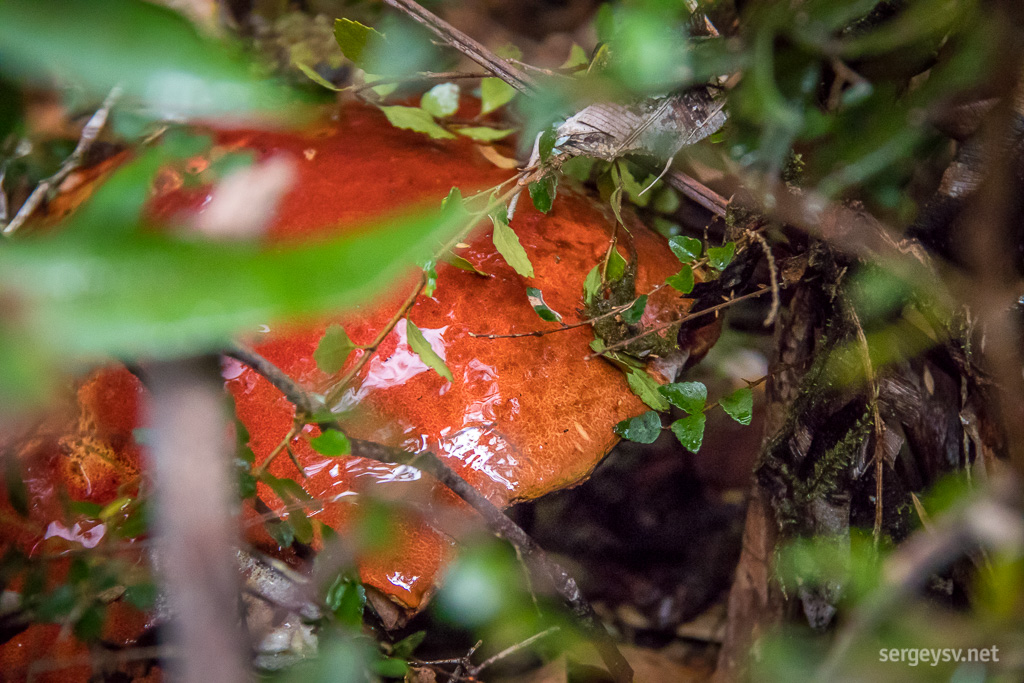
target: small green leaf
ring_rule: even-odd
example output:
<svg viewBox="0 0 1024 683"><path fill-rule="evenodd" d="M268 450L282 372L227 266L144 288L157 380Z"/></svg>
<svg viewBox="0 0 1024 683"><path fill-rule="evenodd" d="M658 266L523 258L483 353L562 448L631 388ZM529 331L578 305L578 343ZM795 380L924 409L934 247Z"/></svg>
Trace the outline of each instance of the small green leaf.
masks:
<svg viewBox="0 0 1024 683"><path fill-rule="evenodd" d="M541 132L538 143L538 151L540 160L542 163L547 161L553 152L555 143L557 139L557 134L554 128L547 128Z"/></svg>
<svg viewBox="0 0 1024 683"><path fill-rule="evenodd" d="M492 239L496 249L510 266L520 275L524 277L534 277L533 267L527 254L514 231L509 227L506 207L502 207L491 216L494 228Z"/></svg>
<svg viewBox="0 0 1024 683"><path fill-rule="evenodd" d="M314 352L313 357L319 369L326 374L335 374L342 369L351 351L355 349L355 344L351 341L343 327L339 325L333 324L328 327Z"/></svg>
<svg viewBox="0 0 1024 683"><path fill-rule="evenodd" d="M321 76L321 75L308 65L302 62L294 62L295 66L312 81L323 87L336 92L342 90Z"/></svg>
<svg viewBox="0 0 1024 683"><path fill-rule="evenodd" d="M156 602L159 592L157 586L153 583L147 582L126 586L124 596L127 601L137 608L144 610L151 608Z"/></svg>
<svg viewBox="0 0 1024 683"><path fill-rule="evenodd" d="M102 634L105 616L105 609L104 605L94 604L85 609L81 614L75 623L73 631L76 637L81 641L86 642L99 639Z"/></svg>
<svg viewBox="0 0 1024 683"><path fill-rule="evenodd" d="M481 83L481 114L487 114L503 106L512 100L516 94L516 90L504 81L499 78L484 78Z"/></svg>
<svg viewBox="0 0 1024 683"><path fill-rule="evenodd" d="M292 545L295 539L295 533L293 527L286 521L272 520L265 523L265 528L268 533L281 548L287 549Z"/></svg>
<svg viewBox="0 0 1024 683"><path fill-rule="evenodd" d="M594 299L600 292L602 284L600 266L595 266L588 274L584 283L584 301L587 306L591 305Z"/></svg>
<svg viewBox="0 0 1024 683"><path fill-rule="evenodd" d="M421 331L412 321L406 319L406 333L408 344L411 350L419 356L422 361L439 375L450 382L454 381L453 375L443 360L434 350Z"/></svg>
<svg viewBox="0 0 1024 683"><path fill-rule="evenodd" d="M634 302L632 306L621 313L620 315L624 323L632 325L639 323L642 316L646 308L648 297L646 294L638 297Z"/></svg>
<svg viewBox="0 0 1024 683"><path fill-rule="evenodd" d="M609 282L616 282L622 279L625 274L627 266L627 262L616 249L612 249L609 259L606 274Z"/></svg>
<svg viewBox="0 0 1024 683"><path fill-rule="evenodd" d="M702 244L700 240L690 237L682 235L677 235L670 238L668 241L670 248L680 261L685 264L693 261L699 258L702 251Z"/></svg>
<svg viewBox="0 0 1024 683"><path fill-rule="evenodd" d="M658 391L659 385L648 373L641 368L626 368L626 376L629 387L643 402L653 409L663 412L669 410L669 403Z"/></svg>
<svg viewBox="0 0 1024 683"><path fill-rule="evenodd" d="M690 414L697 414L702 412L706 404L707 396L707 390L705 385L699 382L680 382L664 385L659 388L660 393L665 397L675 406Z"/></svg>
<svg viewBox="0 0 1024 683"><path fill-rule="evenodd" d="M327 590L324 601L326 606L334 615L340 624L354 630L360 628L362 623L362 616L366 601L365 589L359 582L344 575L339 575Z"/></svg>
<svg viewBox="0 0 1024 683"><path fill-rule="evenodd" d="M377 675L386 678L404 678L410 669L408 663L399 658L393 658L383 657L373 662L371 667Z"/></svg>
<svg viewBox="0 0 1024 683"><path fill-rule="evenodd" d="M549 175L529 185L529 192L534 205L541 213L547 213L551 210L556 193L557 179L554 175Z"/></svg>
<svg viewBox="0 0 1024 683"><path fill-rule="evenodd" d="M528 287L526 291L529 303L541 319L550 322L558 322L562 319L561 315L546 305L543 299L542 293L539 289Z"/></svg>
<svg viewBox="0 0 1024 683"><path fill-rule="evenodd" d="M565 62L561 65L560 69L570 69L578 67L587 66L589 63L589 59L586 52L580 45L573 43L568 57Z"/></svg>
<svg viewBox="0 0 1024 683"><path fill-rule="evenodd" d="M698 452L701 446L705 427L706 417L703 413L697 413L678 420L672 423L671 428L673 432L684 447L688 450L694 453Z"/></svg>
<svg viewBox="0 0 1024 683"><path fill-rule="evenodd" d="M381 106L380 110L385 114L391 124L398 128L423 133L434 139L454 139L456 136L446 130L434 121L433 117L421 108L397 105L392 106Z"/></svg>
<svg viewBox="0 0 1024 683"><path fill-rule="evenodd" d="M420 107L436 118L442 118L454 114L459 108L460 87L456 84L448 82L436 85L421 96Z"/></svg>
<svg viewBox="0 0 1024 683"><path fill-rule="evenodd" d="M351 450L351 445L349 439L340 431L332 429L327 429L318 436L310 439L309 443L319 454L331 457L336 457L350 454Z"/></svg>
<svg viewBox="0 0 1024 683"><path fill-rule="evenodd" d="M463 221L469 218L470 214L466 207L465 202L459 188L453 187L441 204L442 215L447 219L455 223Z"/></svg>
<svg viewBox="0 0 1024 683"><path fill-rule="evenodd" d="M343 18L335 20L334 29L334 36L340 48L347 59L365 71L367 58L386 44L386 37L374 29L358 22Z"/></svg>
<svg viewBox="0 0 1024 683"><path fill-rule="evenodd" d="M714 268L718 270L722 270L726 268L732 260L735 254L736 246L735 242L728 242L720 247L712 247L707 250L709 264Z"/></svg>
<svg viewBox="0 0 1024 683"><path fill-rule="evenodd" d="M405 638L392 645L391 650L392 654L396 657L404 659L411 657L416 649L425 639L426 635L426 631L421 630L413 633Z"/></svg>
<svg viewBox="0 0 1024 683"><path fill-rule="evenodd" d="M491 277L488 273L481 271L468 260L458 255L451 252L449 252L442 257L444 261L460 269L471 272L483 277Z"/></svg>
<svg viewBox="0 0 1024 683"><path fill-rule="evenodd" d="M426 281L423 288L423 295L427 297L432 297L436 289L438 276L436 269L436 261L433 259L429 259L423 266L423 270L426 277Z"/></svg>
<svg viewBox="0 0 1024 683"><path fill-rule="evenodd" d="M457 133L475 140L483 142L488 142L502 139L512 134L514 129L499 129L483 126L480 127L461 127L456 129Z"/></svg>
<svg viewBox="0 0 1024 683"><path fill-rule="evenodd" d="M693 289L695 284L693 271L690 266L684 265L678 273L666 279L666 283L673 287L678 291L684 294L689 294Z"/></svg>
<svg viewBox="0 0 1024 683"><path fill-rule="evenodd" d="M746 387L737 390L719 400L719 404L728 415L741 424L746 425L750 425L752 418L753 398L751 389Z"/></svg>
<svg viewBox="0 0 1024 683"><path fill-rule="evenodd" d="M621 437L631 441L647 444L653 443L661 433L661 419L658 413L652 410L647 412L642 415L619 422L614 428L614 432Z"/></svg>

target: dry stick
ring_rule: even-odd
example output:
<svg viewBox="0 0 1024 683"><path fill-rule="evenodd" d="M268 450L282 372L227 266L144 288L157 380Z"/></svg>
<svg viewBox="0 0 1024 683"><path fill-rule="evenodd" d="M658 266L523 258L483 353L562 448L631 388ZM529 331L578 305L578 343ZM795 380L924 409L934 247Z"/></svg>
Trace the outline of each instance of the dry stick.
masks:
<svg viewBox="0 0 1024 683"><path fill-rule="evenodd" d="M587 356L587 360L602 356L632 343L649 335L682 323L688 322L745 300L759 296L767 292L771 291L770 287L764 287L755 291L726 301L699 311L648 329L641 334L614 344Z"/></svg>
<svg viewBox="0 0 1024 683"><path fill-rule="evenodd" d="M680 171L672 170L664 177L667 183L688 198L705 208L718 217L722 218L726 216L729 201L692 177Z"/></svg>
<svg viewBox="0 0 1024 683"><path fill-rule="evenodd" d="M111 110L121 95L121 86L115 86L109 93L101 106L92 116L83 128L80 138L73 152L64 162L56 173L40 182L10 222L2 230L2 235L9 236L19 229L40 205L50 190L59 185L67 176L81 165L87 153L98 137L105 125Z"/></svg>
<svg viewBox="0 0 1024 683"><path fill-rule="evenodd" d="M777 316L780 306L780 302L777 267L771 249L763 235L756 231L752 230L747 231L760 245L766 258L767 264L769 270L770 284L772 292L772 303L769 313L764 322L764 327L770 327L774 322Z"/></svg>
<svg viewBox="0 0 1024 683"><path fill-rule="evenodd" d="M351 455L389 464L407 465L429 474L453 491L478 513L492 532L511 543L526 560L534 573L548 582L566 602L594 638L596 647L609 671L618 683L632 682L633 672L571 576L547 555L533 539L481 493L434 454L426 451L414 454L404 450L350 437ZM265 358L250 349L236 346L226 354L247 365L262 375L284 394L299 412L307 416L317 415L324 407L323 403L307 392L286 374ZM322 427L344 431L337 422L323 422Z"/></svg>
<svg viewBox="0 0 1024 683"><path fill-rule="evenodd" d="M470 337L492 340L497 339L509 339L529 337L539 337L591 325L600 320L619 314L635 305L639 297L630 302L614 308L603 314L572 324L565 324L558 328L520 333L496 334L480 334L469 332ZM649 291L648 296L662 289L666 285L662 284Z"/></svg>
<svg viewBox="0 0 1024 683"><path fill-rule="evenodd" d="M487 668L495 663L512 655L531 645L539 640L560 630L558 626L554 626L534 635L519 643L513 645L487 659L479 665L474 667L467 667L467 674L474 678Z"/></svg>
<svg viewBox="0 0 1024 683"><path fill-rule="evenodd" d="M218 366L213 358L154 363L146 368L151 397L151 420L154 436L148 464L154 480L155 525L161 572L171 615L171 642L184 657L171 665L175 681L198 683L212 680L227 683L242 683L248 680L247 648L238 617L240 584L235 553L240 544L235 511L233 476L223 403L223 388Z"/></svg>
<svg viewBox="0 0 1024 683"><path fill-rule="evenodd" d="M412 0L385 0L386 4L406 13L413 19L430 30L441 40L487 69L510 85L524 94L531 94L537 90L537 83L529 74L499 57L483 45Z"/></svg>

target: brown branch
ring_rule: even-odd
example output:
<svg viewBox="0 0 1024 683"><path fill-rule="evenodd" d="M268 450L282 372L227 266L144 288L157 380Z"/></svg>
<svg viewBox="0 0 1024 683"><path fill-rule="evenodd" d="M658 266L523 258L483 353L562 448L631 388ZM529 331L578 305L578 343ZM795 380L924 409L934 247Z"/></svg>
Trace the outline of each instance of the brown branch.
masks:
<svg viewBox="0 0 1024 683"><path fill-rule="evenodd" d="M39 183L10 222L2 230L3 235L10 236L24 224L41 204L51 189L58 186L75 170L83 163L86 155L105 126L111 110L121 95L121 86L115 86L109 93L101 106L92 116L83 128L79 141L72 153L55 173Z"/></svg>
<svg viewBox="0 0 1024 683"><path fill-rule="evenodd" d="M524 94L531 94L537 90L537 84L534 78L521 69L509 63L480 43L412 0L384 0L387 4L405 13L431 31L446 44L452 47L487 69L510 85Z"/></svg>
<svg viewBox="0 0 1024 683"><path fill-rule="evenodd" d="M720 218L725 218L729 201L692 177L680 171L672 170L665 177L665 181L674 189Z"/></svg>
<svg viewBox="0 0 1024 683"><path fill-rule="evenodd" d="M446 486L467 503L479 514L492 532L509 542L525 559L535 577L542 579L560 595L593 638L602 659L617 683L632 682L632 669L600 622L591 605L586 601L574 579L560 566L548 557L542 548L520 527L436 455L426 451L415 453L349 436L352 456L389 464L407 465L429 474ZM298 411L309 417L322 413L325 405L307 392L286 374L255 351L241 347L237 347L228 352L229 356L244 363L262 375L284 394ZM345 432L338 421L317 422L321 427Z"/></svg>
<svg viewBox="0 0 1024 683"><path fill-rule="evenodd" d="M725 308L745 300L759 296L772 290L770 287L764 287L747 294L728 300L724 302L653 327L645 331L641 334L619 342L587 356L587 360L606 355L607 353L615 351L649 335L679 324L691 321Z"/></svg>

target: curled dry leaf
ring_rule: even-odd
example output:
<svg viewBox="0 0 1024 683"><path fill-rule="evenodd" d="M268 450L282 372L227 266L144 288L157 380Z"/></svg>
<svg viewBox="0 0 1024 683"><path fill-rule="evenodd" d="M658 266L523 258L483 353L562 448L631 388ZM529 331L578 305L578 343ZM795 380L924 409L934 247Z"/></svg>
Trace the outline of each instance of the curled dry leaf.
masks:
<svg viewBox="0 0 1024 683"><path fill-rule="evenodd" d="M567 324L581 321L583 281L606 252L615 221L609 211L577 191L561 191L548 215L524 206L512 225L535 267L534 279L518 276L493 248L490 221L485 221L457 252L493 276L486 278L439 262L436 292L418 297L408 314L454 374L452 383L430 370L409 347L401 324L389 335L341 395L342 422L351 435L415 451L431 449L499 506L533 498L583 481L616 441L613 425L646 411L618 369L601 360L586 361L593 334L588 326L538 337L487 340L469 333L529 332L554 326L539 319L528 301L527 287L536 287ZM481 158L470 140L438 141L390 126L379 112L350 104L338 124L323 124L301 134L242 131L218 133L218 147L252 149L259 159L290 159L298 178L284 197L266 235L272 241L315 239L372 216L424 201L436 207L453 185L467 194L504 182L509 174ZM104 504L134 489L138 482L137 407L145 391L136 377L120 367L94 374L53 416L16 445L29 485L31 517L2 528L4 543L35 551L56 544L94 544L105 530L67 516L57 503L52 482L63 482L73 499ZM309 516L345 533L364 510L359 497L369 493L402 503L402 513L386 546L359 558L363 581L406 610L421 607L455 546L452 540L472 517L450 491L424 479L415 469L350 458L320 456L307 442L318 430L309 426L290 445L303 473L285 456L268 467L273 476L295 478L324 506ZM355 350L340 373L323 374L313 356L328 325L341 323L355 344L368 344L382 330L416 280L411 277L373 307L311 322L268 321L269 328L247 342L310 391L328 393L366 350ZM282 441L293 425L294 407L265 378L233 360L225 360L224 375L258 464ZM628 219L638 254L637 292L649 291L678 269L678 261L662 238ZM154 217L180 216L205 205L210 188L188 188L167 182L150 205ZM666 287L651 295L641 323L649 326L679 316L691 304ZM251 510L245 521L250 540L273 553L276 547ZM274 510L283 504L261 483L257 494ZM295 273L296 278L331 277L328 267L321 273ZM703 354L712 331L694 353Z"/></svg>

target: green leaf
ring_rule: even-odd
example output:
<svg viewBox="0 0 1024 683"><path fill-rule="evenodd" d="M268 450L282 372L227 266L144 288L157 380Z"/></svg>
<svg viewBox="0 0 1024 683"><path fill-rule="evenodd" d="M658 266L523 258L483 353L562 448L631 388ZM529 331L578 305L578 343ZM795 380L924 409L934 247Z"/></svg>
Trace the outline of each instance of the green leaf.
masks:
<svg viewBox="0 0 1024 683"><path fill-rule="evenodd" d="M620 315L624 323L632 325L639 323L644 312L648 301L648 295L645 294L637 297L632 306L621 313Z"/></svg>
<svg viewBox="0 0 1024 683"><path fill-rule="evenodd" d="M658 391L659 385L648 373L641 368L626 368L626 379L631 390L645 403L654 410L663 412L669 410L669 403Z"/></svg>
<svg viewBox="0 0 1024 683"><path fill-rule="evenodd" d="M488 142L502 139L512 134L514 129L499 129L483 126L480 127L461 127L456 129L457 133L475 140L483 142Z"/></svg>
<svg viewBox="0 0 1024 683"><path fill-rule="evenodd" d="M658 413L652 410L636 417L621 421L614 428L614 432L621 437L631 441L647 444L653 443L659 436L662 428L661 419Z"/></svg>
<svg viewBox="0 0 1024 683"><path fill-rule="evenodd" d="M432 297L436 289L438 276L436 269L436 262L434 259L430 259L423 265L423 269L426 279L422 292L425 297Z"/></svg>
<svg viewBox="0 0 1024 683"><path fill-rule="evenodd" d="M694 453L698 452L701 446L705 427L706 417L703 413L697 413L675 421L671 424L671 429L683 446L688 450Z"/></svg>
<svg viewBox="0 0 1024 683"><path fill-rule="evenodd" d="M453 375L443 360L434 350L421 331L412 321L406 319L406 333L408 344L411 350L419 356L422 361L439 375L450 382L454 381Z"/></svg>
<svg viewBox="0 0 1024 683"><path fill-rule="evenodd" d="M481 81L481 114L487 114L503 106L512 100L516 94L516 90L504 81L499 78L486 78Z"/></svg>
<svg viewBox="0 0 1024 683"><path fill-rule="evenodd" d="M701 413L706 405L707 395L707 390L705 385L699 382L682 382L669 384L659 387L660 393L664 396L675 406L691 414Z"/></svg>
<svg viewBox="0 0 1024 683"><path fill-rule="evenodd" d="M600 266L594 266L587 276L584 283L584 301L587 306L590 306L595 298L600 293L602 285L601 272Z"/></svg>
<svg viewBox="0 0 1024 683"><path fill-rule="evenodd" d="M541 132L538 144L538 151L541 162L546 162L550 157L554 149L554 146L557 139L557 134L554 128L547 128Z"/></svg>
<svg viewBox="0 0 1024 683"><path fill-rule="evenodd" d="M349 355L356 347L347 334L344 328L339 325L333 324L328 327L314 352L313 357L319 369L326 374L335 374L342 369Z"/></svg>
<svg viewBox="0 0 1024 683"><path fill-rule="evenodd" d="M340 624L353 630L359 629L362 624L362 617L366 602L365 588L356 580L340 574L327 590L325 597L325 605L334 615Z"/></svg>
<svg viewBox="0 0 1024 683"><path fill-rule="evenodd" d="M451 252L449 252L441 258L446 262L456 267L466 271L471 272L483 277L490 277L489 274L480 270L465 258Z"/></svg>
<svg viewBox="0 0 1024 683"><path fill-rule="evenodd" d="M622 279L625 274L627 266L627 262L616 249L612 249L609 259L606 274L609 282L616 282Z"/></svg>
<svg viewBox="0 0 1024 683"><path fill-rule="evenodd" d="M87 642L99 639L102 634L105 617L105 606L98 604L92 604L81 613L74 625L73 631L75 635L80 641Z"/></svg>
<svg viewBox="0 0 1024 683"><path fill-rule="evenodd" d="M150 118L165 120L208 119L223 116L252 118L252 114L291 111L298 102L296 93L257 73L236 45L203 37L184 16L167 8L138 0L105 0L101 2L68 2L60 0L5 0L0 3L0 71L13 76L13 80L73 84L79 94L104 98L115 85L121 88L126 101Z"/></svg>
<svg viewBox="0 0 1024 683"><path fill-rule="evenodd" d="M703 249L703 246L700 240L690 237L682 235L677 235L669 238L668 243L672 251L682 263L687 264L699 258Z"/></svg>
<svg viewBox="0 0 1024 683"><path fill-rule="evenodd" d="M726 268L732 260L735 254L736 246L735 242L728 242L720 247L714 247L708 248L707 252L710 266L718 270L722 270Z"/></svg>
<svg viewBox="0 0 1024 683"><path fill-rule="evenodd" d="M293 62L298 69L311 80L321 86L330 90L338 92L342 89L324 78L310 66L302 62Z"/></svg>
<svg viewBox="0 0 1024 683"><path fill-rule="evenodd" d="M408 663L399 658L393 658L383 657L372 662L372 669L376 674L385 678L404 678L410 669Z"/></svg>
<svg viewBox="0 0 1024 683"><path fill-rule="evenodd" d="M526 291L529 303L541 319L550 322L558 322L562 319L561 315L546 305L543 299L542 293L538 288L527 287Z"/></svg>
<svg viewBox="0 0 1024 683"><path fill-rule="evenodd" d="M459 188L453 187L443 201L442 199L441 210L443 216L454 223L461 223L469 219L470 214L466 207L465 201Z"/></svg>
<svg viewBox="0 0 1024 683"><path fill-rule="evenodd" d="M343 311L372 298L460 228L438 215L430 217L393 217L325 241L268 248L249 243L204 241L193 236L127 231L108 223L95 226L76 223L54 237L14 241L0 250L0 293L23 306L18 332L41 352L48 351L56 358L96 355L164 358L220 350L239 334L274 319Z"/></svg>
<svg viewBox="0 0 1024 683"><path fill-rule="evenodd" d="M693 270L689 265L684 265L678 273L666 279L666 283L673 287L678 291L684 294L689 294L693 289L695 284Z"/></svg>
<svg viewBox="0 0 1024 683"><path fill-rule="evenodd" d="M719 400L719 404L728 415L741 424L746 425L750 424L752 419L753 399L751 388L741 388L724 397Z"/></svg>
<svg viewBox="0 0 1024 683"><path fill-rule="evenodd" d="M4 457L5 461L4 481L6 488L8 502L17 514L23 517L27 517L29 513L29 491L25 481L21 459L12 453L5 453Z"/></svg>
<svg viewBox="0 0 1024 683"><path fill-rule="evenodd" d="M138 609L146 610L155 605L159 592L157 586L151 582L140 583L126 586L124 596L127 601Z"/></svg>
<svg viewBox="0 0 1024 683"><path fill-rule="evenodd" d="M529 192L534 205L537 209L543 213L548 213L551 209L556 195L557 179L554 175L548 175L540 180L529 184Z"/></svg>
<svg viewBox="0 0 1024 683"><path fill-rule="evenodd" d="M456 136L437 124L429 113L418 107L395 105L393 106L383 106L379 107L392 125L398 128L423 133L434 139L454 139Z"/></svg>
<svg viewBox="0 0 1024 683"><path fill-rule="evenodd" d="M396 657L404 659L408 659L422 643L425 639L426 635L426 631L422 630L413 633L391 646L391 653Z"/></svg>
<svg viewBox="0 0 1024 683"><path fill-rule="evenodd" d="M579 45L573 42L569 55L564 63L559 67L562 69L569 69L586 66L589 64L589 59L585 50Z"/></svg>
<svg viewBox="0 0 1024 683"><path fill-rule="evenodd" d="M334 29L334 36L345 57L361 69L366 70L368 59L387 45L385 36L374 29L352 20L342 18L335 20Z"/></svg>
<svg viewBox="0 0 1024 683"><path fill-rule="evenodd" d="M295 537L295 533L293 527L287 521L271 520L265 524L265 528L268 533L281 548L287 549L294 543Z"/></svg>
<svg viewBox="0 0 1024 683"><path fill-rule="evenodd" d="M310 439L309 442L313 449L323 456L334 457L349 455L351 452L351 444L346 435L337 430L331 429L327 429L318 436Z"/></svg>
<svg viewBox="0 0 1024 683"><path fill-rule="evenodd" d="M421 96L420 107L435 117L442 118L453 114L459 109L460 89L457 84L448 82L436 85Z"/></svg>
<svg viewBox="0 0 1024 683"><path fill-rule="evenodd" d="M495 247L509 265L520 275L524 277L534 277L533 267L527 254L514 231L509 227L506 207L502 207L490 216L494 227L492 238Z"/></svg>

